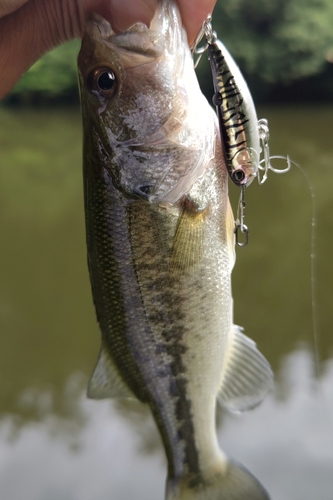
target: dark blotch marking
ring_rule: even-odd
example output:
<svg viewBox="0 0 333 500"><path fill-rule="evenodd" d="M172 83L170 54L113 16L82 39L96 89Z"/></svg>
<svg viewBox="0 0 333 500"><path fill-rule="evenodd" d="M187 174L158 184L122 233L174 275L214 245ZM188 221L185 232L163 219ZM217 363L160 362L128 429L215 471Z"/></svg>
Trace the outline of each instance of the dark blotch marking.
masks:
<svg viewBox="0 0 333 500"><path fill-rule="evenodd" d="M186 368L184 358L187 348L183 340L185 334L188 330L183 305L185 294L178 277L171 276L169 262L171 248L168 212L160 210L138 200L128 206L128 220L130 229L133 258L133 265L141 291L143 304L147 321L152 332L156 331L161 333L162 341L156 342L155 354L166 354L165 358L171 361L165 365L166 371L169 378L168 389L170 397L176 405L175 414L172 420L176 419L179 429L177 441L169 435L170 422L167 408L171 408L169 403L160 399L159 394L152 394L149 403L160 432L168 459L170 478L183 473L175 469L175 465L179 460L179 456L184 454L182 467L187 472L197 476L200 472L198 452L195 445L195 434L191 410L191 402L188 398L187 389Z"/></svg>

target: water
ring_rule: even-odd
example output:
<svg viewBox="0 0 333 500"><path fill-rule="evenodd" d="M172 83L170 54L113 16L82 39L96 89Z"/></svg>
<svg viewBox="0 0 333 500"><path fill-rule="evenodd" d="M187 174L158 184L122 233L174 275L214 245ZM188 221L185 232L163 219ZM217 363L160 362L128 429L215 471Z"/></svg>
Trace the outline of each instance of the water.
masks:
<svg viewBox="0 0 333 500"><path fill-rule="evenodd" d="M165 461L158 436L147 410L140 405L88 401L83 394L99 350L99 332L96 324L86 266L81 169L81 130L79 113L66 111L48 112L10 111L1 109L0 114L0 276L0 378L0 472L1 498L8 500L107 500L163 500ZM259 346L272 365L276 376L275 389L258 409L240 416L218 413L220 444L227 453L250 469L268 489L273 500L332 499L333 438L333 350L331 293L332 285L332 172L331 161L333 150L330 134L333 123L332 107L259 109L258 115L269 119L272 154L288 154L304 168L316 191L316 305L320 356L319 377L315 377L311 299L311 195L303 176L296 168L282 177L272 174L264 186L253 185L247 190L246 223L250 229L249 247L238 250L233 282L236 321ZM231 194L235 205L239 191L232 187Z"/></svg>

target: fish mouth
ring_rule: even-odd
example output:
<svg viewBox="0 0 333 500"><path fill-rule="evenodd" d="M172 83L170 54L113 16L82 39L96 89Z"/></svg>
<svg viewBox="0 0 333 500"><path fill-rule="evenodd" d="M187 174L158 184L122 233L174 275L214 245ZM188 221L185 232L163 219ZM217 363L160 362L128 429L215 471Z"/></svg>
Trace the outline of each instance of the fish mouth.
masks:
<svg viewBox="0 0 333 500"><path fill-rule="evenodd" d="M187 36L182 26L182 20L178 8L175 3L169 0L159 0L155 14L149 26L141 22L136 23L126 30L121 32L116 33L112 28L111 24L99 14L93 12L88 14L86 21L85 31L85 35L90 38L97 41L112 45L119 50L123 50L153 58L162 56L165 52L176 53L180 46L185 42L187 43Z"/></svg>
<svg viewBox="0 0 333 500"><path fill-rule="evenodd" d="M116 49L151 58L157 58L163 55L165 48L162 34L155 30L147 27L144 23L138 22L125 31L119 33L115 33L110 23L97 13L90 13L86 21L85 36L95 41L112 47Z"/></svg>

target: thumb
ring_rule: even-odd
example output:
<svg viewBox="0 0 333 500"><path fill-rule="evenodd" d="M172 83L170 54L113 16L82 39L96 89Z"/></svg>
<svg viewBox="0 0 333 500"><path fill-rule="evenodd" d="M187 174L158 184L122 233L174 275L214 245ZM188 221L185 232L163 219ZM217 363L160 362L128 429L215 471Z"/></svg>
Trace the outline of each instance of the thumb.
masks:
<svg viewBox="0 0 333 500"><path fill-rule="evenodd" d="M0 0L0 66L2 70L0 82L0 99L6 95L26 71L46 52L56 46L70 39L81 35L85 17L85 0L28 0ZM15 6L18 10L13 10Z"/></svg>
<svg viewBox="0 0 333 500"><path fill-rule="evenodd" d="M1 18L15 11L25 4L28 0L0 0L0 18Z"/></svg>
<svg viewBox="0 0 333 500"><path fill-rule="evenodd" d="M112 0L110 9L113 28L117 30L122 31L128 28L137 22L142 22L148 26L153 17L158 4L158 0L138 0L130 2L125 0Z"/></svg>

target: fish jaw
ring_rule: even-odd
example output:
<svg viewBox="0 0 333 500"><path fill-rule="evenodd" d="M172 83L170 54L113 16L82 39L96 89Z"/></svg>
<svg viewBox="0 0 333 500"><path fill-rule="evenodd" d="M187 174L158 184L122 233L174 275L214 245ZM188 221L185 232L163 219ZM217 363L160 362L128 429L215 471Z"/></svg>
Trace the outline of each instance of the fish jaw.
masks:
<svg viewBox="0 0 333 500"><path fill-rule="evenodd" d="M214 154L215 131L212 133L215 115L202 95L194 72L192 59L177 7L173 2L163 2L156 14L149 29L140 22L122 34L115 35L107 21L94 14L88 23L78 60L80 89L82 108L86 110L84 120L90 121L95 143L94 149L103 151L101 156L116 186L128 196L134 198L141 197L154 204L165 203L174 204L189 191L197 178L203 174ZM103 67L111 69L115 76L115 90L109 98L89 87L91 76L97 69ZM179 148L183 152L179 158Z"/></svg>

